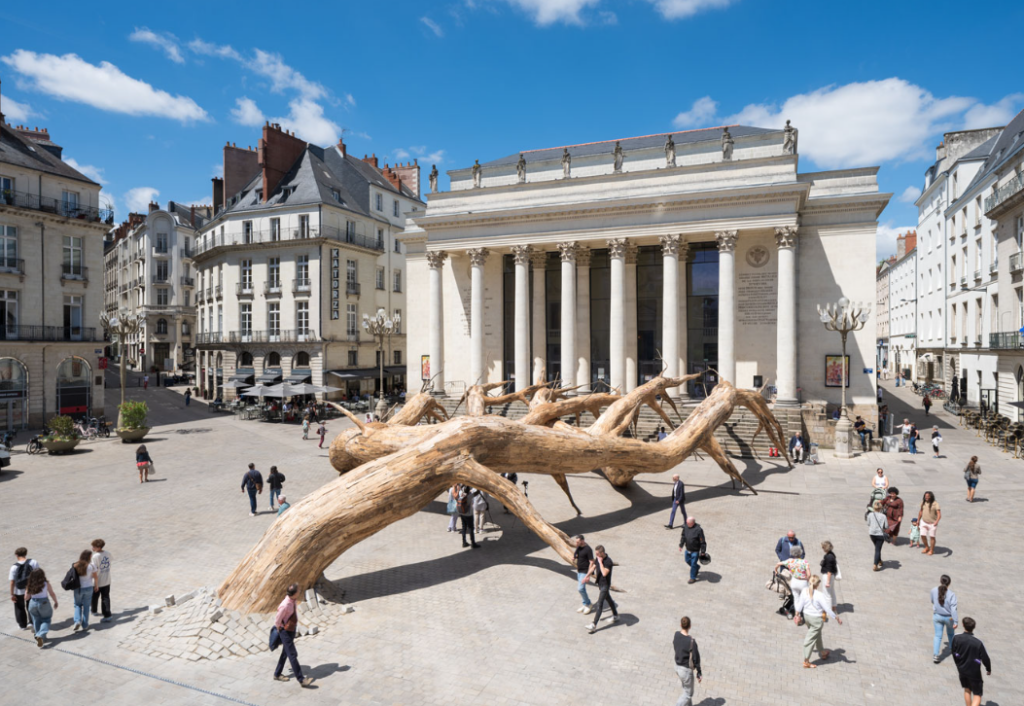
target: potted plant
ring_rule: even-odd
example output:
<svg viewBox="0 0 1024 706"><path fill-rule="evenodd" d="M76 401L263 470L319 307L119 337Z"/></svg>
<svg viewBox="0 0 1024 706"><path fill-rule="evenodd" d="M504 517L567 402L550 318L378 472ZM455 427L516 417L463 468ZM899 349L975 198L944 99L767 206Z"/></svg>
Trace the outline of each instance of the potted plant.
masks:
<svg viewBox="0 0 1024 706"><path fill-rule="evenodd" d="M137 442L144 438L150 429L146 424L148 409L147 403L140 401L126 401L119 406L121 425L117 430L117 434L121 438L123 443Z"/></svg>
<svg viewBox="0 0 1024 706"><path fill-rule="evenodd" d="M70 416L64 415L58 415L49 420L47 427L48 432L40 441L43 446L51 454L65 453L74 449L80 443L80 438L75 428L74 420Z"/></svg>

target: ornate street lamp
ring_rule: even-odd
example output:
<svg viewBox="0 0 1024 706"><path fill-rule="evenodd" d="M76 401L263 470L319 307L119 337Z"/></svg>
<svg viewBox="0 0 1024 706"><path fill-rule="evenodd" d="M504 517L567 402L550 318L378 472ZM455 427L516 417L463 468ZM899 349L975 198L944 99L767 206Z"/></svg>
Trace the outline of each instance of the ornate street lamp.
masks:
<svg viewBox="0 0 1024 706"><path fill-rule="evenodd" d="M848 417L846 405L846 391L847 375L846 354L847 336L851 332L863 329L869 317L869 304L852 302L842 296L836 304L817 305L820 319L827 330L839 332L842 340L842 375L841 379L842 401L840 418L836 425L835 436L834 453L837 458L848 459L853 457L850 437L853 426Z"/></svg>
<svg viewBox="0 0 1024 706"><path fill-rule="evenodd" d="M390 339L401 320L400 314L396 312L390 319L383 308L379 308L375 316L371 318L368 314L363 313L363 328L375 337L377 345L380 373L379 400L375 408L375 413L379 421L383 421L387 411L387 404L384 399L384 376L383 372L384 354L386 349L385 342L390 347Z"/></svg>
<svg viewBox="0 0 1024 706"><path fill-rule="evenodd" d="M145 321L144 315L133 315L126 309L121 309L117 316L111 317L105 312L101 313L99 317L101 325L111 338L116 336L120 358L119 364L121 395L121 400L118 410L117 429L122 428L122 418L121 407L125 404L126 366L128 362L127 350L125 344L129 336L137 334Z"/></svg>

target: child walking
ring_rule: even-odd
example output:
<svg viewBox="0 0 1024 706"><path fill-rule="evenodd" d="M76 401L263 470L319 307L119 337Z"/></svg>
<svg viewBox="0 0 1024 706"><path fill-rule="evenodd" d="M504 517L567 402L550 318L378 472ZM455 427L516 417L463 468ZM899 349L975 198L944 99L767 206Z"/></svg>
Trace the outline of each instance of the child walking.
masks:
<svg viewBox="0 0 1024 706"><path fill-rule="evenodd" d="M310 425L310 419L308 414L304 416L302 424L303 440L308 440L308 436Z"/></svg>
<svg viewBox="0 0 1024 706"><path fill-rule="evenodd" d="M920 530L918 518L911 518L910 541L910 547L912 548L920 546L921 533Z"/></svg>
<svg viewBox="0 0 1024 706"><path fill-rule="evenodd" d="M327 432L325 424L323 421L321 421L318 428L317 432L320 437L318 448L322 448Z"/></svg>

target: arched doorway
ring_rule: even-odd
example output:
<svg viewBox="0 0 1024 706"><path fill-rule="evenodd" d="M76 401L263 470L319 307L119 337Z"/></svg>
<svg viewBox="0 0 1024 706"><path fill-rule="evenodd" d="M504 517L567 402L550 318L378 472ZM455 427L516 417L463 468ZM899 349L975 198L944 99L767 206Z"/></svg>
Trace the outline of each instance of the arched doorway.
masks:
<svg viewBox="0 0 1024 706"><path fill-rule="evenodd" d="M78 418L85 416L89 416L91 407L91 366L82 358L73 356L64 359L58 366L56 386L57 394L57 410L59 414L72 416Z"/></svg>
<svg viewBox="0 0 1024 706"><path fill-rule="evenodd" d="M14 358L0 358L0 429L11 431L27 427L27 398L28 394L27 371L24 365L18 360Z"/></svg>

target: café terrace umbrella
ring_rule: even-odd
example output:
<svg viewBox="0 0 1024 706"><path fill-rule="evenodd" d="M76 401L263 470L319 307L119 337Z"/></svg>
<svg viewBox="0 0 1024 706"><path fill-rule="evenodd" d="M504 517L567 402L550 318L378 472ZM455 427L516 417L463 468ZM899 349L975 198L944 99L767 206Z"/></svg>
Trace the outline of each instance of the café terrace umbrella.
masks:
<svg viewBox="0 0 1024 706"><path fill-rule="evenodd" d="M222 385L223 388L234 389L239 389L243 388L250 387L250 384L243 381L237 380L230 380Z"/></svg>
<svg viewBox="0 0 1024 706"><path fill-rule="evenodd" d="M262 385L255 385L241 394L244 396L248 396L261 397L268 396L268 392L272 388Z"/></svg>

